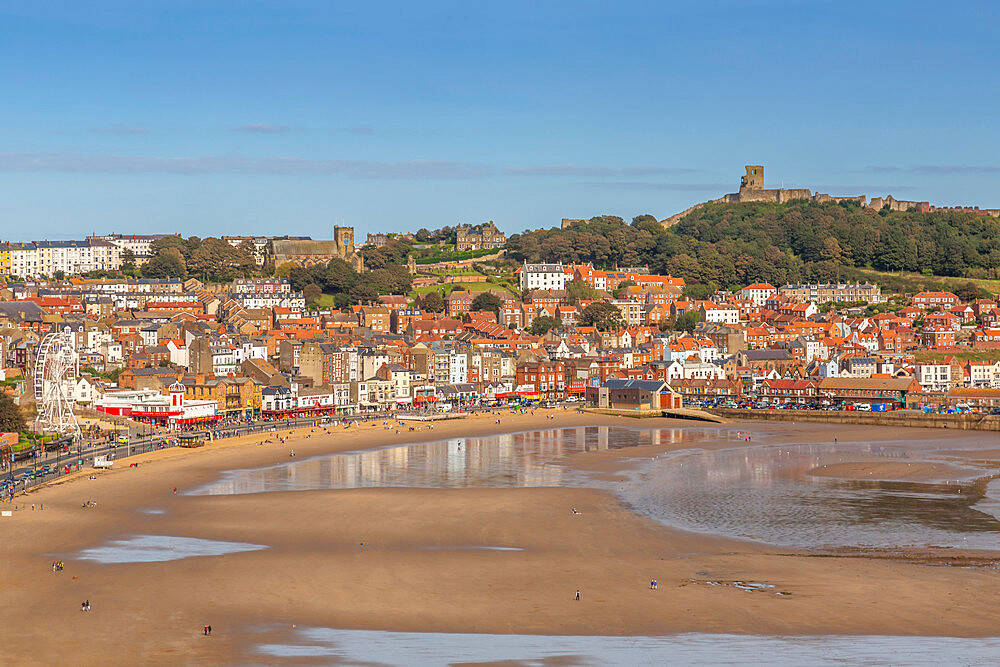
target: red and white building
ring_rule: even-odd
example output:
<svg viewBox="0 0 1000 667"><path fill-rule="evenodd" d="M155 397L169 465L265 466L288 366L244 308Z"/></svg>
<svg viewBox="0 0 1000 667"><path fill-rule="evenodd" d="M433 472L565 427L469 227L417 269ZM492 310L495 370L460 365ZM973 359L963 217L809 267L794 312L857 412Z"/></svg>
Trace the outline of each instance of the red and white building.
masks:
<svg viewBox="0 0 1000 667"><path fill-rule="evenodd" d="M168 388L168 395L163 395L151 389L110 391L94 402L95 409L110 415L127 417L137 421L156 424L173 428L196 423L215 421L221 417L217 412L218 403L214 400L195 400L185 398L185 386L178 382Z"/></svg>

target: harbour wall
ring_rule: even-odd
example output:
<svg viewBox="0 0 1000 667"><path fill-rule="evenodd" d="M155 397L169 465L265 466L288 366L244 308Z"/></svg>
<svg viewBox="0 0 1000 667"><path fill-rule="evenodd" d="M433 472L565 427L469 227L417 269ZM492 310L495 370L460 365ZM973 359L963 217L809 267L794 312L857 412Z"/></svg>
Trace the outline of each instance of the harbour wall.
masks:
<svg viewBox="0 0 1000 667"><path fill-rule="evenodd" d="M709 408L704 411L729 419L752 419L768 421L791 421L803 423L823 423L931 428L962 430L1000 431L1000 415L962 414L928 414L910 411L896 411L881 413L849 411L773 410L755 410L723 408Z"/></svg>

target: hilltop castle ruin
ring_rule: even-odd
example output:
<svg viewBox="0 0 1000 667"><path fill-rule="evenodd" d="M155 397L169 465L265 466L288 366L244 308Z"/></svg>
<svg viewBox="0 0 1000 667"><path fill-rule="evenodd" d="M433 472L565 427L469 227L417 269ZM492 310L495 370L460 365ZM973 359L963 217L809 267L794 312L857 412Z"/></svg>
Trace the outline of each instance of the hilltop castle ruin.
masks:
<svg viewBox="0 0 1000 667"><path fill-rule="evenodd" d="M725 195L708 203L730 203L765 202L782 204L793 201L830 202L853 202L863 208L878 210L888 207L891 211L904 211L913 210L919 212L953 211L1000 217L1000 209L981 209L977 207L933 207L926 201L920 202L894 199L890 194L883 197L874 197L869 201L865 195L839 197L820 193L814 193L807 189L764 189L764 167L760 165L746 165L746 174L741 177L739 192ZM665 226L671 226L689 213L705 205L701 202L660 222Z"/></svg>

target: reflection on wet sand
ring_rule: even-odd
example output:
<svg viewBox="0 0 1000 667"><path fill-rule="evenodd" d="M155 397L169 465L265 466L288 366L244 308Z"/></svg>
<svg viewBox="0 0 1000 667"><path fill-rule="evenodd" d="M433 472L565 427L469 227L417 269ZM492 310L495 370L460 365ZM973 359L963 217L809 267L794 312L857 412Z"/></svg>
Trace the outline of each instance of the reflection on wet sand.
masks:
<svg viewBox="0 0 1000 667"><path fill-rule="evenodd" d="M265 492L376 487L465 488L480 487L603 486L607 484L565 467L562 459L571 454L643 445L686 445L647 461L627 482L613 487L635 510L675 527L783 545L814 548L860 547L946 546L985 549L1000 549L1000 489L987 483L997 470L940 452L941 443L927 440L862 443L769 444L762 438L748 444L738 431L721 428L636 429L596 426L452 439L325 456L263 468L229 471L218 481L191 492L195 495L248 494ZM810 474L818 469L846 465L849 469L908 468L909 462L923 470L945 471L953 477L918 481L855 480ZM700 449L698 443L738 442L739 447Z"/></svg>
<svg viewBox="0 0 1000 667"><path fill-rule="evenodd" d="M620 489L625 500L637 510L667 524L686 529L797 547L868 547L945 546L985 549L1000 549L1000 523L987 505L987 480L996 471L972 467L954 467L962 474L952 481L936 480L931 482L847 480L809 475L814 468L854 461L909 460L920 462L935 459L934 444L898 443L823 443L810 445L754 446L739 449L687 452L654 463Z"/></svg>
<svg viewBox="0 0 1000 667"><path fill-rule="evenodd" d="M265 549L264 545L175 536L155 535L135 535L124 539L112 540L103 545L81 550L75 557L80 560L87 560L107 564L161 562L201 556L214 556Z"/></svg>
<svg viewBox="0 0 1000 667"><path fill-rule="evenodd" d="M764 663L772 665L840 664L895 665L951 664L994 664L1000 649L1000 638L976 638L873 636L778 637L745 635L692 633L655 637L561 636L417 633L341 630L326 628L302 628L282 642L257 644L256 650L270 662L298 664L305 660L352 664L478 664L491 663L571 665L656 665L679 664L738 665Z"/></svg>
<svg viewBox="0 0 1000 667"><path fill-rule="evenodd" d="M559 486L572 483L572 472L558 464L559 460L574 453L640 445L663 445L721 437L716 429L659 429L637 430L597 426L555 429L481 437L456 438L442 441L410 444L360 452L351 452L291 462L266 468L230 471L220 481L193 491L193 495L243 494L267 492L374 487L405 487L446 488L489 487L493 488Z"/></svg>

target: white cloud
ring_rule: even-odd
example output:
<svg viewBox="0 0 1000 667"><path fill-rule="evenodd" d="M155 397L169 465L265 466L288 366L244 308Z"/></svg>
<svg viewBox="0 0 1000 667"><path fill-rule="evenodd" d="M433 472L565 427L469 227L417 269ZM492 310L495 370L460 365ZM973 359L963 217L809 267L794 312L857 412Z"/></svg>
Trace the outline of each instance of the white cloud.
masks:
<svg viewBox="0 0 1000 667"><path fill-rule="evenodd" d="M154 173L189 174L270 174L274 175L313 174L341 175L349 178L417 180L424 179L466 179L481 178L492 174L493 170L481 165L454 161L416 160L393 162L311 159L291 157L271 157L255 158L239 156L168 157L72 153L64 152L20 152L16 153L0 153L0 171L13 172L114 173L125 174Z"/></svg>

